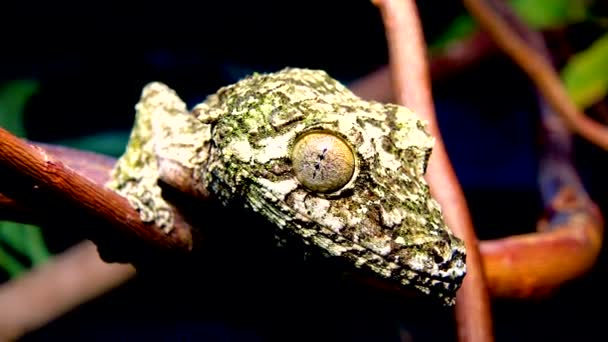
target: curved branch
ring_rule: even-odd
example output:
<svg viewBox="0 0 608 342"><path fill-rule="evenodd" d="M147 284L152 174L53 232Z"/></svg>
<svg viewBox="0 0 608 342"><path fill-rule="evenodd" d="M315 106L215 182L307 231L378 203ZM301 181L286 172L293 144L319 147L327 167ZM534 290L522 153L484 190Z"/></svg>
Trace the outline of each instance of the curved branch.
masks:
<svg viewBox="0 0 608 342"><path fill-rule="evenodd" d="M553 217L567 216L565 222L541 220L538 225L542 232L519 235L495 240L483 241L481 245L484 267L492 295L496 297L513 298L528 298L549 295L563 284L584 274L594 265L601 249L603 232L601 215L598 210L585 201L574 196L572 189L565 188L557 197L555 203L566 202Z"/></svg>
<svg viewBox="0 0 608 342"><path fill-rule="evenodd" d="M608 129L584 115L576 106L567 93L556 71L545 59L542 54L530 47L510 26L508 22L494 11L490 5L483 0L463 0L471 15L475 17L482 28L488 32L493 38L498 47L514 60L521 69L528 75L545 97L554 110L560 114L571 129L578 134L596 145L608 150ZM498 8L499 4L492 6Z"/></svg>
<svg viewBox="0 0 608 342"><path fill-rule="evenodd" d="M431 191L442 207L447 224L457 236L464 240L467 250L467 273L462 286L457 295L456 315L460 341L493 341L493 335L489 300L483 272L478 244L463 194L444 147L436 119L429 78L429 71L425 54L425 44L414 0L407 1L375 0L375 5L379 7L382 14L389 46L390 63L397 102L408 106L428 121L431 132L437 139L429 162L427 176Z"/></svg>

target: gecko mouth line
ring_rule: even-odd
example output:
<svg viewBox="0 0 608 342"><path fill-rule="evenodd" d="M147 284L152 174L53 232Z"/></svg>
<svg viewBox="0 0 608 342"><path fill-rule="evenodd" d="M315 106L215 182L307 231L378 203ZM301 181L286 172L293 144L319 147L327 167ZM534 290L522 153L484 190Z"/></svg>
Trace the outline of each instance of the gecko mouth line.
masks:
<svg viewBox="0 0 608 342"><path fill-rule="evenodd" d="M289 233L298 235L310 244L320 247L318 242L313 241L315 237L320 236L328 241L343 242L343 246L350 246L339 254L333 256L345 256L355 268L367 270L388 280L404 286L412 286L426 294L430 294L431 288L442 297L453 297L456 290L460 287L464 272L460 274L454 273L450 276L447 271L445 277L414 269L405 264L400 264L388 260L378 253L334 232L329 234L322 229L318 229L319 224L308 215L297 212L271 193L265 192L259 184L253 182L250 186L253 191L250 193L258 193L257 199L265 199L255 201L251 197L251 203L257 204L256 210L276 211L276 208L273 204L280 203L283 210L291 213L290 217L295 217L289 221L293 224L279 224L283 229L289 229ZM438 265L438 269L448 269L455 268L452 264L460 260L464 262L465 254L460 251L454 251L451 256ZM277 212L275 217L284 217ZM306 220L294 219L299 216ZM310 225L314 228L306 228ZM366 261L361 263L361 259Z"/></svg>

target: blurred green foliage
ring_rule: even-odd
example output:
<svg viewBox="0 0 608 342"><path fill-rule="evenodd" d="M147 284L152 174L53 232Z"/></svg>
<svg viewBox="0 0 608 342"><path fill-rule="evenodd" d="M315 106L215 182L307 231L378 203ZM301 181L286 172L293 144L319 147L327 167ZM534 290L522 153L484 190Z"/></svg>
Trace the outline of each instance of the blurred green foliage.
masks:
<svg viewBox="0 0 608 342"><path fill-rule="evenodd" d="M0 221L0 268L6 272L11 277L15 277L30 268L46 261L52 255L48 250L39 227L31 225L5 221ZM33 80L17 80L4 83L0 88L0 126L14 134L20 137L26 137L23 121L23 112L28 99L39 89L39 83Z"/></svg>
<svg viewBox="0 0 608 342"><path fill-rule="evenodd" d="M582 108L590 106L604 98L608 91L608 33L597 40L588 48L572 56L567 64L562 71L562 78L569 93L577 105Z"/></svg>
<svg viewBox="0 0 608 342"><path fill-rule="evenodd" d="M604 98L608 92L608 35L604 35L586 49L572 56L560 73L569 94L578 106L582 109L590 106ZM570 0L509 0L510 4L518 15L528 24L535 29L545 29L561 27L585 21L598 22L590 11L593 1ZM467 14L463 14L455 19L444 33L429 45L430 53L436 54L447 48L453 43L470 36L477 31L478 27L473 18Z"/></svg>
<svg viewBox="0 0 608 342"><path fill-rule="evenodd" d="M25 130L23 122L23 113L26 103L31 96L38 90L39 86L38 82L31 80L18 80L7 82L0 86L0 126L9 131L13 134L20 137L25 137Z"/></svg>
<svg viewBox="0 0 608 342"><path fill-rule="evenodd" d="M46 261L51 255L46 246L40 228L36 226L14 222L0 221L0 240L2 244L0 244L0 266L12 277L19 275L30 267L36 266ZM21 261L25 256L27 263ZM8 248L4 248L3 244L5 244Z"/></svg>
<svg viewBox="0 0 608 342"><path fill-rule="evenodd" d="M589 1L573 0L510 0L509 2L519 16L530 25L534 28L538 29L559 27L585 20L588 16L588 11Z"/></svg>

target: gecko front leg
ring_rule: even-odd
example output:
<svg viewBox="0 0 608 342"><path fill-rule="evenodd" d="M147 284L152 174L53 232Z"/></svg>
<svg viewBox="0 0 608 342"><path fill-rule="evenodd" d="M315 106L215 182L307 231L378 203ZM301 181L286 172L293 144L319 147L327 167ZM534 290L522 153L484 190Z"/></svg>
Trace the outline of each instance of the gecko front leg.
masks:
<svg viewBox="0 0 608 342"><path fill-rule="evenodd" d="M140 101L136 105L135 123L125 151L112 170L107 187L127 198L129 202L140 214L142 221L156 223L166 234L172 230L174 220L171 208L163 198L161 188L157 182L160 180L183 191L190 187L190 192L204 193L204 189L201 184L195 185L194 171L197 165L201 165L206 157L206 151L210 135L210 126L199 121L188 112L186 105L173 90L160 82L149 83L143 90Z"/></svg>

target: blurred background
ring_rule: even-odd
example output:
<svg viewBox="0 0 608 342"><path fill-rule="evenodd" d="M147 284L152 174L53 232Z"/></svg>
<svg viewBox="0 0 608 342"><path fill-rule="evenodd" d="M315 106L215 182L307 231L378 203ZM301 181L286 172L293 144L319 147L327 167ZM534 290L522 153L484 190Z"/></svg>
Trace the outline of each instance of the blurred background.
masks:
<svg viewBox="0 0 608 342"><path fill-rule="evenodd" d="M192 2L175 0L168 2L135 1L119 2L24 1L0 4L2 39L0 58L0 125L17 135L35 141L64 145L115 156L122 154L134 117L134 106L145 83L161 80L176 90L190 106L203 100L208 94L253 72L276 71L287 66L323 69L347 85L386 65L388 60L384 29L378 9L368 1L336 1L276 2L268 1ZM512 61L495 51L462 70L433 78L433 89L440 126L450 158L464 189L479 238L488 239L532 231L543 210L537 186L538 111L534 87ZM245 319L241 321L185 313L191 303L176 304L167 299L155 301L159 283L138 279L81 307L29 336L25 340L71 339L148 338L172 339L193 337L204 340L265 340L267 335ZM606 93L608 82L608 6L602 1L548 0L524 0L510 2L530 26L542 30L570 94L593 118L608 124ZM569 339L594 340L603 334L601 313L607 303L605 292L606 257L604 252L594 270L546 299L519 301L496 300L493 305L497 341L565 340ZM414 340L455 340L452 314L447 310L409 321L413 312L371 312L364 306L356 313L338 318L330 316L328 304L319 303L308 308L324 313L319 316L336 322L334 326L326 321L321 325L334 332L325 335L312 326L288 326L280 336L295 340L328 338L353 341L398 341L403 330L413 332ZM0 282L8 281L83 239L66 231L0 221ZM433 1L417 1L431 57L442 55L452 45L476 33L477 27L458 1ZM608 205L607 154L600 149L576 137L574 159L586 188L605 214ZM165 316L172 317L169 324L161 325L149 323Z"/></svg>

